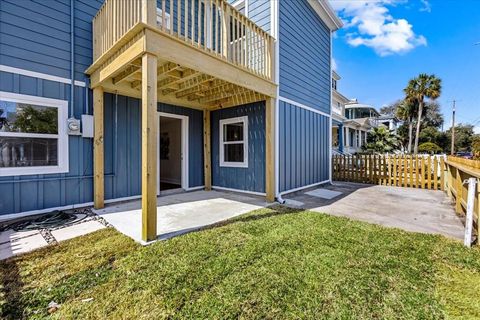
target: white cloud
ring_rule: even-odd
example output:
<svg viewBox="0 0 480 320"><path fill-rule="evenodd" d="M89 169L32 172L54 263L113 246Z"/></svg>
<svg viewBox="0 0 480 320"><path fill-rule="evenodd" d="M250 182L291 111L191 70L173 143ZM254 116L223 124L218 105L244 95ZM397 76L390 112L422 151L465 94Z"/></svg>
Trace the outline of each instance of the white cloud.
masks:
<svg viewBox="0 0 480 320"><path fill-rule="evenodd" d="M363 45L372 48L375 52L381 56L396 54L406 53L418 46L426 45L427 42L424 36L414 34L412 25L405 19L397 19L391 16L387 7L395 5L405 0L359 0L355 1L335 0L331 0L332 5L344 21L346 29L351 30L346 36L348 43L355 47Z"/></svg>
<svg viewBox="0 0 480 320"><path fill-rule="evenodd" d="M428 0L420 0L423 5L422 9L421 7L420 10L421 11L430 13L431 11L431 6Z"/></svg>

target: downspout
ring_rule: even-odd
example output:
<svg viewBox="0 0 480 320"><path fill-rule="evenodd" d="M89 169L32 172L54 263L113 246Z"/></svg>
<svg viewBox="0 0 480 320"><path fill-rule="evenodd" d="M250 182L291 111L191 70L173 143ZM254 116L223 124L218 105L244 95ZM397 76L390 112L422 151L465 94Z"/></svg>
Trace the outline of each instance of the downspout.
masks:
<svg viewBox="0 0 480 320"><path fill-rule="evenodd" d="M70 117L74 117L74 87L75 83L74 78L75 74L74 73L74 1L76 0L70 0L70 48L71 52L70 53L71 57L70 62L71 80L70 95Z"/></svg>
<svg viewBox="0 0 480 320"><path fill-rule="evenodd" d="M275 82L277 85L277 95L275 103L275 155L275 196L277 200L280 204L284 204L285 202L279 190L280 189L279 184L280 173L279 158L280 154L279 149L280 140L279 142L280 109L279 111L280 105L279 100L280 96L279 89L280 82L279 81L279 68L280 64L279 62L280 58L279 51L279 5L279 1L272 0L270 3L271 9L271 19L274 20L271 24L273 31L273 35L275 38Z"/></svg>

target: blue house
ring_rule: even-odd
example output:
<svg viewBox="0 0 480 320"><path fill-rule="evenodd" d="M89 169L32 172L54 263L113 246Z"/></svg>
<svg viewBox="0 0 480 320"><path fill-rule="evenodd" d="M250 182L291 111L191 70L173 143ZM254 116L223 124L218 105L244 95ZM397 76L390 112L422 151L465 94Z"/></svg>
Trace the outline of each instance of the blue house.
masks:
<svg viewBox="0 0 480 320"><path fill-rule="evenodd" d="M0 220L75 206L92 205L100 209L105 203L142 197L143 238L148 241L156 236L156 197L167 189L216 189L250 193L263 196L271 202L285 194L331 181L331 34L342 25L325 0L195 0L76 0L34 1L0 0Z"/></svg>

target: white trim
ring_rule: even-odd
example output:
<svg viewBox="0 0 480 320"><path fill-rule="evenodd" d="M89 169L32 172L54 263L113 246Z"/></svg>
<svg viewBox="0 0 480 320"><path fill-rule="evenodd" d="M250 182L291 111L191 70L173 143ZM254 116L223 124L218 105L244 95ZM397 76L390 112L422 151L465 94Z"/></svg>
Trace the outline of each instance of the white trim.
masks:
<svg viewBox="0 0 480 320"><path fill-rule="evenodd" d="M67 84L71 84L71 79L61 77L33 71L8 66L4 65L0 65L0 71L17 74L48 80ZM76 86L85 87L86 85L84 81L79 81L75 80L74 83Z"/></svg>
<svg viewBox="0 0 480 320"><path fill-rule="evenodd" d="M69 137L67 133L68 101L13 93L0 91L0 100L30 104L58 108L58 134L42 134L26 133L4 132L0 132L0 136L19 137L48 138L53 138L58 140L57 151L57 160L58 162L56 166L42 166L20 167L10 167L0 168L0 176L9 176L32 175L43 174L64 173L69 172Z"/></svg>
<svg viewBox="0 0 480 320"><path fill-rule="evenodd" d="M325 23L331 31L335 31L341 28L343 25L342 21L337 17L327 0L307 0L311 6Z"/></svg>
<svg viewBox="0 0 480 320"><path fill-rule="evenodd" d="M192 191L204 189L205 187L203 184L202 186L190 187L184 190L187 191Z"/></svg>
<svg viewBox="0 0 480 320"><path fill-rule="evenodd" d="M160 135L160 117L166 117L173 118L181 120L181 129L182 135L181 139L182 143L181 150L181 188L184 190L188 190L189 184L189 146L188 142L189 132L189 117L187 116L170 113L161 112L157 112L157 128L158 126L157 138L157 195L160 195Z"/></svg>
<svg viewBox="0 0 480 320"><path fill-rule="evenodd" d="M291 193L305 189L317 186L323 184L330 183L330 180L326 180L316 183L305 186L300 187L284 191L279 194L282 195L283 195Z"/></svg>
<svg viewBox="0 0 480 320"><path fill-rule="evenodd" d="M248 168L248 148L249 150L248 142L248 116L242 116L240 117L231 118L223 119L219 120L219 145L220 163L220 167L229 167ZM229 162L225 161L224 152L224 145L228 144L243 144L244 156L243 162ZM232 124L240 122L243 123L243 140L239 141L231 141L225 142L223 134L224 130L223 129L224 125Z"/></svg>
<svg viewBox="0 0 480 320"><path fill-rule="evenodd" d="M63 206L53 207L42 209L34 210L18 213L8 214L0 216L0 222L2 222L14 219L22 218L30 216L35 215L46 213L57 210L71 210L79 208L89 207L93 206L94 202L87 202L85 203L75 204ZM132 196L105 200L105 204L115 203L119 202L142 199L141 195L136 196Z"/></svg>
<svg viewBox="0 0 480 320"><path fill-rule="evenodd" d="M212 190L213 189L224 191L228 191L242 193L254 195L261 196L266 196L266 193L257 192L244 190L231 188L222 187L216 186L212 186Z"/></svg>
<svg viewBox="0 0 480 320"><path fill-rule="evenodd" d="M310 111L316 113L320 114L326 117L331 117L331 115L321 111L305 105L294 101L284 97L279 96L279 100L280 100L285 102L296 106ZM331 105L330 108L331 110Z"/></svg>

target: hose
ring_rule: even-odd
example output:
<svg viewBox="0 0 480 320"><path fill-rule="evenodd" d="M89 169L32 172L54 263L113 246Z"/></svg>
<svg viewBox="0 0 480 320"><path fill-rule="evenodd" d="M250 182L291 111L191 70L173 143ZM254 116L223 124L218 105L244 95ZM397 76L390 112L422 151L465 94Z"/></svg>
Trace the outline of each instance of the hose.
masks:
<svg viewBox="0 0 480 320"><path fill-rule="evenodd" d="M41 215L41 216L28 219L24 219L5 224L0 225L0 232L7 231L5 230L22 231L38 230L47 229L55 229L60 227L64 227L72 224L77 223L87 218L91 213L88 209L82 209L84 210L53 211L49 213Z"/></svg>

